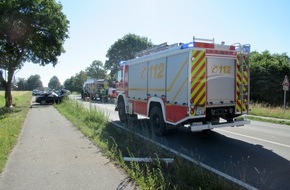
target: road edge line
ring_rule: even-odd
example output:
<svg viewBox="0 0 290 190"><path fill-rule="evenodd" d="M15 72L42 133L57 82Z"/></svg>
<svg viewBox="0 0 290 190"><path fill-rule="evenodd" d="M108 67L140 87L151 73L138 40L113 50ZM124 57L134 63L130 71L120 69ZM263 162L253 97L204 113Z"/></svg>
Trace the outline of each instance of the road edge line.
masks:
<svg viewBox="0 0 290 190"><path fill-rule="evenodd" d="M180 156L185 159L208 170L209 171L218 175L228 180L245 188L251 190L258 190L258 189L246 183L220 171L198 161L193 159L186 155L163 145L150 139L132 131L113 121L111 121L111 123L120 128L126 131L134 134L143 139L161 147L166 150L169 151L174 154Z"/></svg>

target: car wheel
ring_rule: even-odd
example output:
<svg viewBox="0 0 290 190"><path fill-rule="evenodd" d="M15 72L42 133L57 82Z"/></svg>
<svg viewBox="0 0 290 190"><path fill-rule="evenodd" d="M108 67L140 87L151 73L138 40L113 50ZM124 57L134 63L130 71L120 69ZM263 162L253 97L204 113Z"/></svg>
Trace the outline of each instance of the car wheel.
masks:
<svg viewBox="0 0 290 190"><path fill-rule="evenodd" d="M41 100L40 104L41 102L41 106L42 105L46 104L46 101L45 100Z"/></svg>

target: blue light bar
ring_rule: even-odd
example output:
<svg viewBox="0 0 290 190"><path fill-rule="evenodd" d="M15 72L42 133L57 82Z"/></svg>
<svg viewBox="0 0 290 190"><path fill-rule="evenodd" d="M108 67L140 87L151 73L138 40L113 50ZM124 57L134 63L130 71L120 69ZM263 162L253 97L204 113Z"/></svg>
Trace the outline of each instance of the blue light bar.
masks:
<svg viewBox="0 0 290 190"><path fill-rule="evenodd" d="M249 53L250 51L250 45L248 43L247 45L243 45L243 51Z"/></svg>
<svg viewBox="0 0 290 190"><path fill-rule="evenodd" d="M182 47L179 49L184 49L194 47L194 46L193 42L189 42L191 43L187 43L180 46Z"/></svg>

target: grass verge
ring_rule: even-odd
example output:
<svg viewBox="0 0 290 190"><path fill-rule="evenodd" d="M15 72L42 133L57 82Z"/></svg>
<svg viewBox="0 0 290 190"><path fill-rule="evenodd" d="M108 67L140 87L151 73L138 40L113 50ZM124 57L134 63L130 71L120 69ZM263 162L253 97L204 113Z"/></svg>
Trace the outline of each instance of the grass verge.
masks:
<svg viewBox="0 0 290 190"><path fill-rule="evenodd" d="M290 125L290 121L286 121L289 120L290 120L290 112L289 108L284 111L285 110L281 107L276 107L270 106L266 104L260 104L254 103L256 104L251 104L250 108L251 108L250 114L254 116L260 116L258 117L254 117L248 116L246 117L252 120L262 121L280 124L289 125ZM267 118L262 118L264 117L269 117Z"/></svg>
<svg viewBox="0 0 290 190"><path fill-rule="evenodd" d="M268 117L284 119L289 119L290 121L290 112L289 108L284 111L285 110L281 107L276 107L270 106L266 104L259 104L255 103L250 105L252 115Z"/></svg>
<svg viewBox="0 0 290 190"><path fill-rule="evenodd" d="M140 189L153 190L174 189L178 190L189 189L237 189L239 188L221 178L208 172L197 166L171 154L131 133L125 132L125 131L114 126L108 120L108 116L103 112L94 107L84 108L82 103L71 100L67 100L60 104L55 106L56 108L100 148L102 148L103 152L114 162L123 168L137 184ZM146 163L134 162L125 162L122 157L135 157L158 158L153 162ZM169 164L163 162L159 158L174 158L174 164Z"/></svg>
<svg viewBox="0 0 290 190"><path fill-rule="evenodd" d="M14 108L5 108L5 103L4 92L0 90L0 173L2 172L5 165L7 161L9 153L10 153L17 141L17 139L21 130L22 125L26 117L30 104L32 96L31 92L29 91L23 92L18 92L16 91L12 92Z"/></svg>

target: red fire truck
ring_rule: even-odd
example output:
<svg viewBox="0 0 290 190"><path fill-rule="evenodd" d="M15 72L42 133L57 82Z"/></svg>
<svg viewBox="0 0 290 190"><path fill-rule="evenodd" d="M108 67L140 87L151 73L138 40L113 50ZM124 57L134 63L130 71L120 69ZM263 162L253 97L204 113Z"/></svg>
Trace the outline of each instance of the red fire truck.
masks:
<svg viewBox="0 0 290 190"><path fill-rule="evenodd" d="M240 126L250 123L241 116L249 112L249 67L250 45L243 45L239 44L227 45L223 42L219 44L214 43L214 39L202 39L193 37L193 41L185 44L180 43L169 45L165 43L143 51L137 54L135 59L120 62L120 70L118 74L118 83L117 87L118 95L115 109L118 113L121 122L126 122L131 118L135 118L140 115L150 118L150 124L155 133L163 135L170 129L182 126L188 127L193 131L199 131L228 126Z"/></svg>

